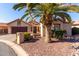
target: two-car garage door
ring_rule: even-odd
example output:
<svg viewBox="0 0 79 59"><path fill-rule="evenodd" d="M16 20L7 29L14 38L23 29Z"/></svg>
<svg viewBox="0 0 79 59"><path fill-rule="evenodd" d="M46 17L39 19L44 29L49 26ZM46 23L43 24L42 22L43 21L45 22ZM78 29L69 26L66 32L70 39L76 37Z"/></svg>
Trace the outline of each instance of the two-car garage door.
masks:
<svg viewBox="0 0 79 59"><path fill-rule="evenodd" d="M12 32L10 33L22 32L27 32L27 27L12 27L11 30Z"/></svg>

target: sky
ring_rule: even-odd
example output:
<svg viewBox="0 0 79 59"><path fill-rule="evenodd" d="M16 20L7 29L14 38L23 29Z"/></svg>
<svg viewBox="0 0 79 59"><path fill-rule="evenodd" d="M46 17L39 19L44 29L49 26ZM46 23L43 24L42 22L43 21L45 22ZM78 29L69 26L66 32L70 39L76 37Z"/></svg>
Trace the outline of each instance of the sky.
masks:
<svg viewBox="0 0 79 59"><path fill-rule="evenodd" d="M6 23L10 22L19 18L22 18L20 17L24 14L24 10L20 11L16 11L18 10L15 11L14 9L11 8L16 4L12 3L0 3L0 23ZM74 20L76 21L79 20L79 13L74 13L76 12L72 13L67 13L70 14L70 15L73 21Z"/></svg>
<svg viewBox="0 0 79 59"><path fill-rule="evenodd" d="M2 22L7 23L5 22L10 22L19 18L21 18L21 17L24 13L23 9L22 11L16 11L13 9L11 8L16 4L10 3L0 3L0 24Z"/></svg>

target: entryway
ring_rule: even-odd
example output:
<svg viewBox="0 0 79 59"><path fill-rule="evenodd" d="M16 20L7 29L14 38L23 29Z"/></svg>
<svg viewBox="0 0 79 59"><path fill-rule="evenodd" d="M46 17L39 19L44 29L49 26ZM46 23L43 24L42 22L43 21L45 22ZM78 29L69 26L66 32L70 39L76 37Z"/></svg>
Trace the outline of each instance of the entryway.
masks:
<svg viewBox="0 0 79 59"><path fill-rule="evenodd" d="M33 33L37 33L37 27L33 27Z"/></svg>

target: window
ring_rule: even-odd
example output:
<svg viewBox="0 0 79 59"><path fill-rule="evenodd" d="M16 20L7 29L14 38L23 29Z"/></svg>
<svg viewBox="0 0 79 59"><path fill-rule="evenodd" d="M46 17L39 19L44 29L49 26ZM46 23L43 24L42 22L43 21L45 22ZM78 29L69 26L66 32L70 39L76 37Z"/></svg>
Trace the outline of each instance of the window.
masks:
<svg viewBox="0 0 79 59"><path fill-rule="evenodd" d="M54 24L54 30L60 30L60 24Z"/></svg>

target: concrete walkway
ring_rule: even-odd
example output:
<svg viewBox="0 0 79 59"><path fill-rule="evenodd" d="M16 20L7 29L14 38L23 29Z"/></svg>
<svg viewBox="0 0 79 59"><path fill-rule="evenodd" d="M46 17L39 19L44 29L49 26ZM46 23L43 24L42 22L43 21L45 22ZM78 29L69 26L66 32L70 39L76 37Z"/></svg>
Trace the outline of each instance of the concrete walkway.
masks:
<svg viewBox="0 0 79 59"><path fill-rule="evenodd" d="M15 41L16 39L16 34L7 34L5 35L0 35L0 40L4 40Z"/></svg>
<svg viewBox="0 0 79 59"><path fill-rule="evenodd" d="M0 56L16 56L16 54L13 49L4 43L0 42Z"/></svg>

